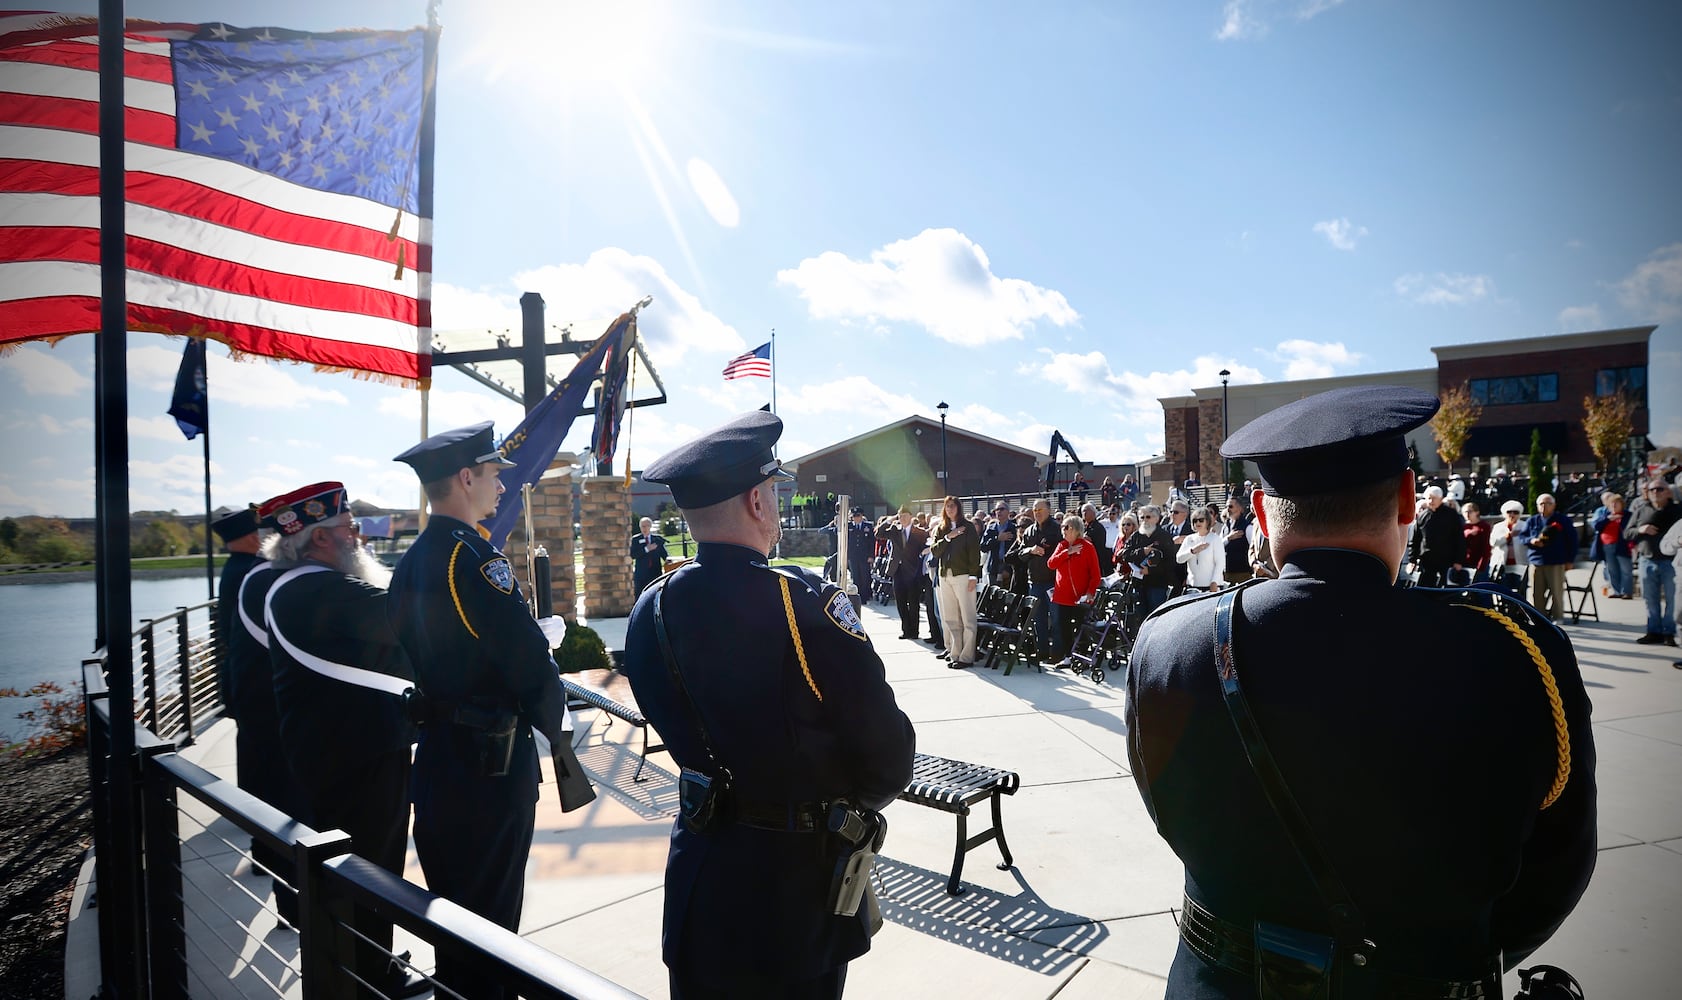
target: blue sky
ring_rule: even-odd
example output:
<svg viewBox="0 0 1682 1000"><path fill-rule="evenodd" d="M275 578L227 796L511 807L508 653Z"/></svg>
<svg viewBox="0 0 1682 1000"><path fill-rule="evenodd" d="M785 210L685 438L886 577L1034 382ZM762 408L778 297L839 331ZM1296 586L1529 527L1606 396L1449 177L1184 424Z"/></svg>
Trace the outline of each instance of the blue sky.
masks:
<svg viewBox="0 0 1682 1000"><path fill-rule="evenodd" d="M1667 3L1190 0L1178 3L602 4L463 0L443 6L436 187L435 320L438 327L517 328L520 292L542 292L551 318L592 337L608 317L652 293L641 327L672 402L637 411L629 444L633 466L769 397L765 380L721 382L722 364L777 332L778 396L787 458L949 401L952 423L1041 450L1057 427L1088 461L1135 461L1161 448L1160 396L1216 384L1224 366L1237 382L1430 367L1434 346L1652 323L1653 439L1682 445L1682 68L1682 5ZM275 362L234 363L212 345L213 502L237 505L321 479L342 479L356 496L391 505L414 504L413 477L389 460L417 435L419 394ZM0 358L0 513L92 513L91 337ZM181 346L158 336L131 336L132 508L201 508L200 453L163 415ZM297 28L406 27L424 20L424 2L260 3L135 2L130 16ZM493 418L505 434L520 409L448 370L434 380L433 428Z"/></svg>

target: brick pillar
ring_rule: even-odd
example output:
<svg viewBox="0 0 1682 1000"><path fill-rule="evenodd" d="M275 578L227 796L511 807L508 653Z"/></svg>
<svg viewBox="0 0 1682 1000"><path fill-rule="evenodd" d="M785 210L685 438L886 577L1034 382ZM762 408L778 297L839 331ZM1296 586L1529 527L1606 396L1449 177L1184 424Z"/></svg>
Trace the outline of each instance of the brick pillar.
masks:
<svg viewBox="0 0 1682 1000"><path fill-rule="evenodd" d="M621 617L628 616L634 603L632 568L628 548L631 531L630 495L623 476L597 476L584 478L579 519L581 523L584 572L584 615L590 619Z"/></svg>
<svg viewBox="0 0 1682 1000"><path fill-rule="evenodd" d="M570 473L539 481L533 488L531 513L536 544L547 549L550 557L552 602L555 613L569 621L576 619L576 576L573 547L573 482ZM526 537L525 520L523 515L507 539L506 552L524 588L526 579L528 541Z"/></svg>

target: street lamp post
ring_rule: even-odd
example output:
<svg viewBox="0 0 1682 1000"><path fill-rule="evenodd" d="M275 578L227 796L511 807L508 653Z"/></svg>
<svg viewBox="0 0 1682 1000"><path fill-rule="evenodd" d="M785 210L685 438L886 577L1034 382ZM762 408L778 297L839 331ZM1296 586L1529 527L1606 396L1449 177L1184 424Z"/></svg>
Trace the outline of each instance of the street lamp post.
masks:
<svg viewBox="0 0 1682 1000"><path fill-rule="evenodd" d="M951 494L948 479L949 473L947 459L946 426L947 412L949 408L947 402L943 401L936 405L940 415L941 423L942 469L942 485L943 495Z"/></svg>
<svg viewBox="0 0 1682 1000"><path fill-rule="evenodd" d="M1228 393L1227 389L1230 370L1222 369L1219 373L1223 391L1222 403L1223 427L1223 433L1222 442L1223 446L1229 434L1228 399ZM1231 493L1231 464L1225 462L1226 466L1223 470L1223 479L1228 481L1228 493Z"/></svg>

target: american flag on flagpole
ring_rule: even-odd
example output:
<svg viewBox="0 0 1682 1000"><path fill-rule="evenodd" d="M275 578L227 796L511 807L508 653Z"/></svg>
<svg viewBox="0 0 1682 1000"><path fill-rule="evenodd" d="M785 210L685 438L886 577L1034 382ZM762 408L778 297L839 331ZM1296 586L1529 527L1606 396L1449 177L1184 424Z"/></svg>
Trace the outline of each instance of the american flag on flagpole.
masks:
<svg viewBox="0 0 1682 1000"><path fill-rule="evenodd" d="M725 380L753 377L771 377L770 341L759 347L735 358L726 364L722 373Z"/></svg>
<svg viewBox="0 0 1682 1000"><path fill-rule="evenodd" d="M311 33L279 29L129 21L126 33L127 294L130 329L213 337L238 352L291 359L408 383L424 383L430 376L430 53L427 29ZM98 21L88 16L0 11L0 179L0 352L19 342L99 330Z"/></svg>

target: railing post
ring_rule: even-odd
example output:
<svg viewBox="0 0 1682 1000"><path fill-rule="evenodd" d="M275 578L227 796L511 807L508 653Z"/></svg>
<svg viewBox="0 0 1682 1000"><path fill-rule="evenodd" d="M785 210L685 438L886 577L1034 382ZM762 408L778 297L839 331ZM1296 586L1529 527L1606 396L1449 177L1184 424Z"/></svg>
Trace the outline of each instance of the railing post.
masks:
<svg viewBox="0 0 1682 1000"><path fill-rule="evenodd" d="M193 705L193 687L192 683L193 663L190 646L189 625L189 608L179 606L177 611L178 659L179 683L182 701L184 733L181 738L181 746L191 745L195 731Z"/></svg>
<svg viewBox="0 0 1682 1000"><path fill-rule="evenodd" d="M157 727L157 694L156 673L155 622L147 619L141 629L142 683L144 695L145 713L142 720L147 729L155 732Z"/></svg>
<svg viewBox="0 0 1682 1000"><path fill-rule="evenodd" d="M295 842L293 852L299 903L299 950L303 1000L354 1000L358 995L357 984L342 970L355 967L355 938L343 928L353 920L352 905L348 895L331 893L323 864L327 859L352 852L350 837L341 831L311 833Z"/></svg>
<svg viewBox="0 0 1682 1000"><path fill-rule="evenodd" d="M110 707L107 695L101 692L85 694L89 744L88 751L89 782L92 804L95 847L95 883L106 905L95 905L100 942L100 967L103 997L130 997L131 969L117 959L125 950L120 946L126 932L121 917L123 910L113 869L124 862L112 837L110 798Z"/></svg>
<svg viewBox="0 0 1682 1000"><path fill-rule="evenodd" d="M169 773L154 764L156 757L174 751L170 744L143 747L137 754L142 800L140 805L145 863L145 905L151 998L188 997L185 940L183 888L176 787Z"/></svg>

